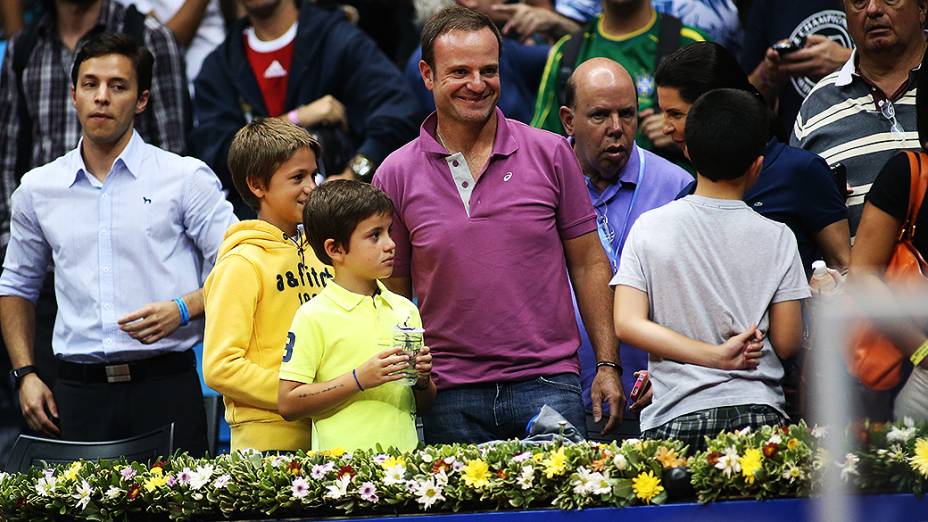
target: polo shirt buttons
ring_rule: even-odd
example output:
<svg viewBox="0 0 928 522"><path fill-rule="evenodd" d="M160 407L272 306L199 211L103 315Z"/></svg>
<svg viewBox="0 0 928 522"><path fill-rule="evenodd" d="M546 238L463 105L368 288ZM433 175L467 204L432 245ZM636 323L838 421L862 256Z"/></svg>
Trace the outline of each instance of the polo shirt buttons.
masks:
<svg viewBox="0 0 928 522"><path fill-rule="evenodd" d="M458 167L459 166L459 162L458 160L455 160L451 162L454 167Z"/></svg>
<svg viewBox="0 0 928 522"><path fill-rule="evenodd" d="M470 184L466 181L463 181L462 183L462 187L466 189L469 185Z"/></svg>

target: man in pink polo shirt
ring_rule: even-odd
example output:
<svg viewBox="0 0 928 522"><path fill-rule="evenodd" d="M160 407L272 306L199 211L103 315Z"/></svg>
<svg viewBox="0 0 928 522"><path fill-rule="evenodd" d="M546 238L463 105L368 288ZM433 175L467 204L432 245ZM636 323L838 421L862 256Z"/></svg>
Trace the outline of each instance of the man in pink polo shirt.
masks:
<svg viewBox="0 0 928 522"><path fill-rule="evenodd" d="M577 160L565 138L508 119L498 110L500 34L486 15L455 5L435 14L423 28L420 70L425 85L434 95L436 111L423 122L419 137L390 155L381 165L373 181L394 200L396 211L391 234L397 246L391 289L408 296L414 287L434 360L433 370L439 390L433 409L423 418L426 443L479 442L524 436L527 423L545 403L555 409L585 435L586 429L578 371L579 333L574 319L570 289L571 281L599 364L593 384L594 416L600 416L605 401L613 412L622 412L624 405L612 318L609 263L598 240L594 213ZM619 419L611 418L606 431Z"/></svg>

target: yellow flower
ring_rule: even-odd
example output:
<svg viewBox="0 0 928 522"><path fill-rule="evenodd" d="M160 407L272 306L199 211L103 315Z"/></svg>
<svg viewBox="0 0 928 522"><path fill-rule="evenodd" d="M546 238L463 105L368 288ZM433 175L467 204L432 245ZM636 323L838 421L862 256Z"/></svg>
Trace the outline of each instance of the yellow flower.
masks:
<svg viewBox="0 0 928 522"><path fill-rule="evenodd" d="M489 485L488 472L489 471L488 464L484 461L480 459L468 461L463 470L463 476L465 484L474 488L479 489L485 486Z"/></svg>
<svg viewBox="0 0 928 522"><path fill-rule="evenodd" d="M339 447L336 447L325 450L323 450L319 453L323 456L331 457L336 458L342 456L346 452L344 448Z"/></svg>
<svg viewBox="0 0 928 522"><path fill-rule="evenodd" d="M63 474L64 479L71 481L75 480L83 466L81 462L77 461L72 462L68 469Z"/></svg>
<svg viewBox="0 0 928 522"><path fill-rule="evenodd" d="M742 474L748 484L754 484L755 475L762 467L763 452L755 447L750 449L746 450L743 456L739 457L739 463L741 467Z"/></svg>
<svg viewBox="0 0 928 522"><path fill-rule="evenodd" d="M391 456L383 461L381 465L383 469L388 469L397 466L406 467L406 461L401 457L395 457Z"/></svg>
<svg viewBox="0 0 928 522"><path fill-rule="evenodd" d="M533 461L537 463L541 463L544 458L544 454L542 453L534 453L532 456Z"/></svg>
<svg viewBox="0 0 928 522"><path fill-rule="evenodd" d="M150 473L154 476L159 476L159 477L163 475L163 470L160 466L156 466L156 467L151 468Z"/></svg>
<svg viewBox="0 0 928 522"><path fill-rule="evenodd" d="M163 486L167 483L167 478L162 475L161 473L155 474L144 483L144 487L147 492L151 492L157 488ZM161 468L152 468L155 469L161 470Z"/></svg>
<svg viewBox="0 0 928 522"><path fill-rule="evenodd" d="M633 491L638 498L648 503L656 496L661 493L664 489L661 485L660 478L655 476L651 470L646 473L641 473L633 479L632 483Z"/></svg>
<svg viewBox="0 0 928 522"><path fill-rule="evenodd" d="M787 443L787 447L789 450L793 450L798 446L799 442L796 438L790 438Z"/></svg>
<svg viewBox="0 0 928 522"><path fill-rule="evenodd" d="M548 458L543 461L544 471L547 478L551 478L563 474L566 470L566 457L564 447L560 447L557 451L550 453Z"/></svg>
<svg viewBox="0 0 928 522"><path fill-rule="evenodd" d="M924 477L928 478L928 439L920 438L916 440L914 452L914 456L910 457L909 461L913 468Z"/></svg>
<svg viewBox="0 0 928 522"><path fill-rule="evenodd" d="M662 446L658 448L654 458L659 462L660 462L663 468L671 468L686 465L686 460L677 455L675 449Z"/></svg>

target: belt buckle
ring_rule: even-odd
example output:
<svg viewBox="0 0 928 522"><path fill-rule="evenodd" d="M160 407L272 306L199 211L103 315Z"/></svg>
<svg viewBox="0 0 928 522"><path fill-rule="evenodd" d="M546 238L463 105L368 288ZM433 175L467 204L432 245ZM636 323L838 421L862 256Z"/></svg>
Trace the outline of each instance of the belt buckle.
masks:
<svg viewBox="0 0 928 522"><path fill-rule="evenodd" d="M132 380L129 366L128 364L121 364L117 365L109 365L105 366L105 370L108 383L114 383L129 382Z"/></svg>

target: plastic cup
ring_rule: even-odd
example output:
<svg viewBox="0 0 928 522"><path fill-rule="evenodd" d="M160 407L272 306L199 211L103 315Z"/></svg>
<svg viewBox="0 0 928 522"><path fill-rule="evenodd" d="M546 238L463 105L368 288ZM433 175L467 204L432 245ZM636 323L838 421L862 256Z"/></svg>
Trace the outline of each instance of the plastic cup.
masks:
<svg viewBox="0 0 928 522"><path fill-rule="evenodd" d="M409 367L403 371L406 377L401 382L409 386L413 386L418 381L418 375L415 368L415 359L424 345L424 331L422 328L399 325L395 327L393 339L393 346L401 347L405 354L409 356Z"/></svg>

